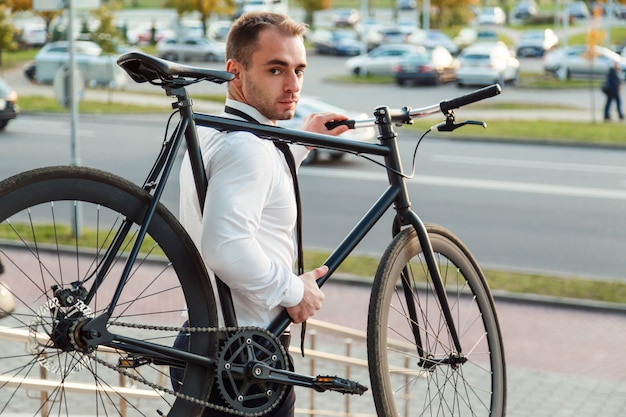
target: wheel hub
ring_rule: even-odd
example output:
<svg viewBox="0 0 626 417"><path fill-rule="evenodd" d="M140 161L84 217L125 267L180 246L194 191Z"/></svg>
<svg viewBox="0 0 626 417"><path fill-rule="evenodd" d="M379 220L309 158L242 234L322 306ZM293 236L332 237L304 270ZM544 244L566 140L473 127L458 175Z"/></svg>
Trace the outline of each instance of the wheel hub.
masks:
<svg viewBox="0 0 626 417"><path fill-rule="evenodd" d="M87 365L89 360L83 353L89 353L90 349L82 343L79 336L81 327L93 317L93 311L79 298L67 291L61 290L64 296L59 296L59 288L53 288L56 296L47 300L35 313L29 325L28 352L32 354L40 365L51 372L62 375L79 371Z"/></svg>

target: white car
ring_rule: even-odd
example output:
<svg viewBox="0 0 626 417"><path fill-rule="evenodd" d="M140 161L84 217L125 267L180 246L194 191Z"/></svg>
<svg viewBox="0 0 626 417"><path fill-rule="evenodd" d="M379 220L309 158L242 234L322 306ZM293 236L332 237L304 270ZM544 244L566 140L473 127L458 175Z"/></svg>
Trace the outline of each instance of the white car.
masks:
<svg viewBox="0 0 626 417"><path fill-rule="evenodd" d="M516 46L517 56L531 56L542 57L546 52L556 48L559 43L559 38L553 30L549 29L530 30L523 32Z"/></svg>
<svg viewBox="0 0 626 417"><path fill-rule="evenodd" d="M358 120L368 118L368 115L364 113L355 113L335 106L315 98L309 97L300 97L295 113L294 118L289 120L279 120L278 125L286 128L297 129L301 127L303 118L310 113L319 112L332 112L345 115L352 119ZM340 136L349 139L373 143L376 141L376 130L372 127L365 127L356 129L349 130ZM312 149L303 164L310 164L318 160L322 155L326 155L330 160L341 160L346 154L343 152L326 149Z"/></svg>
<svg viewBox="0 0 626 417"><path fill-rule="evenodd" d="M452 55L456 55L458 53L459 49L458 45L446 34L439 30L426 30L418 29L411 34L408 39L409 43L425 47L429 49L432 49L438 46L446 48Z"/></svg>
<svg viewBox="0 0 626 417"><path fill-rule="evenodd" d="M559 79L564 80L579 77L587 77L591 76L597 78L604 77L616 61L621 64L623 76L626 72L626 58L607 48L595 45L593 52L586 45L574 45L563 48L558 48L549 52L544 56L543 65L544 71L552 74Z"/></svg>
<svg viewBox="0 0 626 417"><path fill-rule="evenodd" d="M351 58L346 61L345 65L349 72L356 75L393 75L395 66L407 55L415 52L419 50L418 46L405 44L383 44L373 49L366 54L359 55Z"/></svg>
<svg viewBox="0 0 626 417"><path fill-rule="evenodd" d="M170 38L161 40L157 45L157 55L161 58L171 61L196 61L219 62L225 62L225 43L216 41L201 37L189 37L184 39Z"/></svg>
<svg viewBox="0 0 626 417"><path fill-rule="evenodd" d="M457 85L461 86L468 85L486 85L498 83L502 86L507 83L515 83L519 75L519 62L513 55L507 46L502 42L492 42L488 43L478 43L471 45L463 50L459 57L460 65L456 72Z"/></svg>
<svg viewBox="0 0 626 417"><path fill-rule="evenodd" d="M504 25L506 21L506 15L502 8L498 7L485 7L481 9L476 18L477 23L480 25Z"/></svg>
<svg viewBox="0 0 626 417"><path fill-rule="evenodd" d="M127 79L126 73L116 64L116 56L103 54L102 49L96 43L88 41L74 41L75 61L86 85L99 86L119 87L124 85ZM69 44L65 41L47 43L34 57L31 76L34 81L41 84L52 84L60 68L68 66L69 60Z"/></svg>

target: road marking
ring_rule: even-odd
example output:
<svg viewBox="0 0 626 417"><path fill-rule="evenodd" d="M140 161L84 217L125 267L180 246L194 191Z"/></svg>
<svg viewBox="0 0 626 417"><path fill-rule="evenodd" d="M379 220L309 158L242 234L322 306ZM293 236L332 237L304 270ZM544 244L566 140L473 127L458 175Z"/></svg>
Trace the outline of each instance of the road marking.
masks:
<svg viewBox="0 0 626 417"><path fill-rule="evenodd" d="M433 186L466 188L525 193L530 193L589 198L616 200L626 200L626 191L613 189L601 189L595 188L518 182L489 180L465 178L420 175L409 180L408 184L420 184ZM326 168L300 167L301 175L306 175L319 177L338 178L353 180L361 180L387 182L386 176L380 172L374 172Z"/></svg>
<svg viewBox="0 0 626 417"><path fill-rule="evenodd" d="M58 122L30 123L16 123L11 126L11 132L29 134L52 136L65 136L69 137L72 131L68 128L69 122ZM77 134L78 137L95 137L95 131L91 130L81 129L79 126Z"/></svg>
<svg viewBox="0 0 626 417"><path fill-rule="evenodd" d="M449 155L436 154L432 156L432 160L439 162L460 163L476 165L480 165L512 167L553 170L583 172L605 173L616 174L626 174L626 167L618 166L608 166L592 164L563 163L548 161L538 161L494 158L476 157L472 157Z"/></svg>

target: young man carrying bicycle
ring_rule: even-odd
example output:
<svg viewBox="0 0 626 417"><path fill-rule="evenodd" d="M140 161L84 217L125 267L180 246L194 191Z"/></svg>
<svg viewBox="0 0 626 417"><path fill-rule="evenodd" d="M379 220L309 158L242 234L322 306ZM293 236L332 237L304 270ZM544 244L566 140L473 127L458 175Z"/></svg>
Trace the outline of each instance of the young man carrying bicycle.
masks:
<svg viewBox="0 0 626 417"><path fill-rule="evenodd" d="M294 166L289 167L289 157L271 141L259 138L248 132L222 132L207 128L199 128L200 143L209 181L204 211L200 211L188 157L184 160L180 175L181 195L180 218L199 248L213 278L217 275L231 290L239 326L265 327L285 308L295 324L305 321L320 309L324 296L315 282L328 271L325 265L305 274L300 265L298 274L293 272L297 251L294 235L299 213L295 196L297 184L292 175L309 151L302 146L290 145ZM292 119L300 95L307 63L303 37L307 27L283 15L262 12L244 14L234 23L229 32L226 49L226 70L236 75L229 83L224 116L266 124L276 125L276 120ZM326 122L348 119L343 114L323 113L306 117L301 129L312 132L338 135L348 130L344 125L328 131ZM291 386L285 400L271 415L290 416L294 414L295 396ZM207 410L206 414L216 415L214 410Z"/></svg>

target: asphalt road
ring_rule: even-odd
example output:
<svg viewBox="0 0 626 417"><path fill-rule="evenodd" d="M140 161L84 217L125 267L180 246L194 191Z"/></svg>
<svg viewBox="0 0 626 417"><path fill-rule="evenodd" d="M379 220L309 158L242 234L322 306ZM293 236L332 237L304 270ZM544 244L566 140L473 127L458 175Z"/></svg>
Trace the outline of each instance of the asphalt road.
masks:
<svg viewBox="0 0 626 417"><path fill-rule="evenodd" d="M469 247L484 266L595 277L603 279L623 279L626 223L626 170L623 163L626 154L622 150L457 141L433 137L422 144L417 155L416 175L409 183L413 206L424 221L442 224L457 234ZM300 174L304 208L304 235L306 247L328 250L338 244L384 189L386 176L381 168L365 160L351 156L338 163L325 162L302 168ZM80 164L109 170L140 184L160 146L166 120L155 116L82 116L80 126ZM0 178L37 166L69 163L69 125L65 116L21 115L1 137ZM386 216L357 249L361 253L381 253L390 238L390 218ZM177 176L171 179L164 198L166 205L177 213ZM410 167L416 137L402 138L402 153Z"/></svg>

